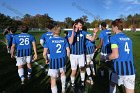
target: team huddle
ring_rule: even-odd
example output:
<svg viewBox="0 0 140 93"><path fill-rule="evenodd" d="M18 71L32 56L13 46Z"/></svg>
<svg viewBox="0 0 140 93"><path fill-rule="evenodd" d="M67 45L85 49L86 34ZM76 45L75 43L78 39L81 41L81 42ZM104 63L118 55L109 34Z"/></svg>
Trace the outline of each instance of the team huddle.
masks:
<svg viewBox="0 0 140 93"><path fill-rule="evenodd" d="M81 87L85 87L85 78L89 81L92 86L94 83L94 78L93 78L96 74L95 67L94 69L94 64L95 64L93 59L96 53L100 50L100 60L102 64L106 63L107 64L111 64L112 69L111 71L110 78L110 82L109 93L116 93L116 85L121 86L119 85L124 85L126 93L134 93L135 85L135 70L133 58L132 47L132 40L122 32L123 30L123 24L122 20L118 19L112 21L112 30L114 33L114 35L112 35L110 30L106 29L106 23L104 22L101 23L101 27L102 31L100 32L99 37L100 40L98 45L96 47L95 42L95 41L97 37L96 33L97 33L99 29L97 28L93 29L93 33L89 33L84 25L84 22L80 19L76 19L73 26L73 30L65 32L65 37L60 36L61 32L61 28L58 26L54 26L50 27L50 30L43 34L40 39L40 43L43 47L44 48L43 52L43 56L46 64L49 64L48 76L52 77L51 78L51 89L52 93L58 93L57 85L56 80L60 75L62 87L61 89L62 93L66 93L66 66L67 60L70 60L71 72L70 79L71 87L75 88L75 79L78 69L77 71L78 67L80 71L81 83ZM25 78L23 65L27 64L27 66L28 76L27 74L28 79L31 79L32 68L31 64L32 60L36 60L37 59L37 55L36 42L35 37L29 34L28 33L28 27L26 26L22 26L20 27L21 33L15 35L16 29L12 27L9 28L9 33L5 36L7 40L7 49L10 54L11 54L11 59L15 57L17 62L16 66L18 66L18 73L21 80L21 84L25 84ZM85 77L85 73L87 73L87 78ZM32 52L32 47L34 52L33 54Z"/></svg>

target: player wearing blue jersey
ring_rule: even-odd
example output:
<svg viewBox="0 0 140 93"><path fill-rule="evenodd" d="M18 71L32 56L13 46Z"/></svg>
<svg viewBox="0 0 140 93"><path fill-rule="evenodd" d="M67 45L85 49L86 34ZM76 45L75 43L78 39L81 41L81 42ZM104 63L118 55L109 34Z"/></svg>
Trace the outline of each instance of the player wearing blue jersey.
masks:
<svg viewBox="0 0 140 93"><path fill-rule="evenodd" d="M71 76L71 86L74 86L75 85L74 81L75 83L75 78L77 67L78 64L80 69L81 82L81 86L84 86L85 74L85 53L84 55L85 49L85 43L86 39L88 39L92 41L94 40L97 30L96 29L95 34L92 35L94 36L90 36L87 34L88 33L82 30L83 21L80 19L76 19L73 26L73 30L68 32L68 38L70 46L71 55L70 56L71 67L72 71Z"/></svg>
<svg viewBox="0 0 140 93"><path fill-rule="evenodd" d="M102 30L99 35L100 40L98 45L94 52L94 54L98 52L99 49L101 49L100 52L100 62L101 62L100 66L101 64L100 68L101 72L101 76L104 76L104 68L105 70L104 65L107 65L103 63L106 61L104 60L107 55L111 53L111 46L110 42L111 32L110 30L107 30L106 26L107 26L106 22L102 22L101 24L101 28ZM108 67L111 68L111 65L113 64L107 64ZM110 76L111 71L109 68L109 74Z"/></svg>
<svg viewBox="0 0 140 93"><path fill-rule="evenodd" d="M48 28L48 31L41 36L40 40L40 44L44 47L44 45L47 41L48 40L52 37L53 37L53 32L51 30L54 26L50 24ZM49 50L47 56L48 54L48 58L50 58Z"/></svg>
<svg viewBox="0 0 140 93"><path fill-rule="evenodd" d="M56 26L52 29L54 36L48 40L47 41L44 46L44 49L43 56L46 61L46 63L47 65L49 61L49 68L48 75L51 76L51 87L52 93L57 93L57 89L56 80L57 76L59 76L59 71L61 75L62 91L62 93L65 93L65 89L66 79L65 73L66 67L65 69L66 65L66 61L67 55L69 58L70 52L67 40L66 39L59 36L61 31L60 27ZM48 53L48 49L50 52L50 58L49 60L47 56L46 58L46 54Z"/></svg>
<svg viewBox="0 0 140 93"><path fill-rule="evenodd" d="M92 60L93 60L94 53L93 53L95 49L95 41L91 41L87 39L86 40L85 47L86 61L86 72L88 76L88 79L86 81L92 84L93 84L93 82L91 72L92 72L94 76L95 74L94 65ZM82 30L87 31L87 27L85 25L84 27L83 25ZM87 34L88 35L92 37L92 36L88 31Z"/></svg>
<svg viewBox="0 0 140 93"><path fill-rule="evenodd" d="M45 33L41 36L40 40L40 44L43 46L47 40L53 36L53 35L52 31L49 31Z"/></svg>
<svg viewBox="0 0 140 93"><path fill-rule="evenodd" d="M118 84L119 86L124 84L126 93L134 93L135 81L135 72L133 56L132 49L132 40L122 32L123 30L123 23L121 19L116 19L116 20L112 22L112 29L115 34L115 35L110 38L111 44L112 53L105 59L109 60L113 60L114 72L115 73L112 73L110 88L110 93L114 93L116 92L116 88L115 84Z"/></svg>
<svg viewBox="0 0 140 93"><path fill-rule="evenodd" d="M24 76L24 70L23 65L25 65L27 61L27 65L28 71L27 69L28 73L28 78L31 78L31 74L32 70L31 63L30 65L32 58L32 47L33 45L34 54L33 59L35 60L37 59L36 44L34 36L31 35L27 33L28 31L28 27L26 26L21 26L20 30L21 30L22 33L14 36L11 49L11 58L14 58L14 51L16 47L16 59L17 63L16 66L18 66L18 72L20 79L21 77L21 81L22 83L20 84L24 84L25 77Z"/></svg>
<svg viewBox="0 0 140 93"><path fill-rule="evenodd" d="M53 36L53 34L51 30L54 26L50 24L48 28L48 31L41 36L40 40L40 44L43 46L47 40Z"/></svg>
<svg viewBox="0 0 140 93"><path fill-rule="evenodd" d="M101 61L105 61L103 60L105 56L106 57L110 52L111 54L111 47L110 43L111 31L106 29L106 24L107 23L103 22L102 21L101 26L102 31L101 31L99 36L100 40L99 44L95 50L94 52L97 52L101 47L101 51L100 56Z"/></svg>
<svg viewBox="0 0 140 93"><path fill-rule="evenodd" d="M7 52L10 53L10 50L12 45L12 41L14 36L17 29L14 27L9 27L9 32L10 33L6 34L5 38L6 36L7 48Z"/></svg>

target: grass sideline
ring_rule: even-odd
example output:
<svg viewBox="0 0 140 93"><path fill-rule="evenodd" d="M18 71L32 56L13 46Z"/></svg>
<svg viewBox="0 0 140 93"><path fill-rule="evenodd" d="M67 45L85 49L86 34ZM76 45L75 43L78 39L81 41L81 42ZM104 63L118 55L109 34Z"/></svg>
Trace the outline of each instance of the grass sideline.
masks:
<svg viewBox="0 0 140 93"><path fill-rule="evenodd" d="M31 92L38 93L50 93L50 85L49 81L50 79L46 74L44 71L34 64L33 65L33 77L31 81L27 82L27 86L24 86L24 88L20 86L19 87L20 81L17 72L17 67L14 65L16 64L14 59L11 59L9 54L6 53L4 45L1 42L0 44L0 49L1 47L0 54L0 82L1 80L0 87L0 93L1 93L2 90L5 93L33 93ZM140 72L139 74L140 68L140 51L139 53L140 49L139 41L140 39L140 32L125 32L126 34L132 38L133 42L133 50L135 63L136 71L136 89L135 93L140 93ZM91 90L87 90L89 89L87 86L86 90L90 92L87 93L91 93L90 91L92 91L92 93L106 93L104 92L107 91L106 87L107 89L106 83L109 83L107 82L103 82L107 79L99 80L99 78L95 78L96 82L95 82L94 86L91 86ZM44 60L42 56L43 48L40 46L39 41L40 36L45 32L38 31L37 33L31 32L29 33L35 36L37 43L38 60L36 60L38 63L44 66L45 65ZM67 71L67 76L69 76L70 72L70 67L68 64ZM4 40L4 38L2 34L0 34L0 39L3 40ZM79 82L79 78L77 78L78 83ZM69 80L69 78L66 79ZM119 93L118 91L117 93ZM98 41L97 42L98 44Z"/></svg>

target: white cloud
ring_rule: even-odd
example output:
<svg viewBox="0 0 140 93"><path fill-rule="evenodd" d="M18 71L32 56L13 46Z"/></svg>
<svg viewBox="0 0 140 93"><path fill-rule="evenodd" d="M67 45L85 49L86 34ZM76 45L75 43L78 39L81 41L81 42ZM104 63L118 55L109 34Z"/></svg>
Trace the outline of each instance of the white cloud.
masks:
<svg viewBox="0 0 140 93"><path fill-rule="evenodd" d="M140 4L140 0L123 0L121 1L126 2L132 4Z"/></svg>
<svg viewBox="0 0 140 93"><path fill-rule="evenodd" d="M103 4L104 2L104 8L106 9L110 9L110 5L112 4L112 0L104 0Z"/></svg>
<svg viewBox="0 0 140 93"><path fill-rule="evenodd" d="M124 11L127 12L131 11L132 10L132 6L127 6L129 7L126 7Z"/></svg>

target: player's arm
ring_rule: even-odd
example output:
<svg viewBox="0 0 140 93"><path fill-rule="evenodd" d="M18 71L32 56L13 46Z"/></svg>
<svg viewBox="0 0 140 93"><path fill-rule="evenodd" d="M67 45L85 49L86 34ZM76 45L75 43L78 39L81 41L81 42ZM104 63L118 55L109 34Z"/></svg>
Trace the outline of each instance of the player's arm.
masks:
<svg viewBox="0 0 140 93"><path fill-rule="evenodd" d="M48 52L48 48L44 48L43 54L44 60L45 58L45 62L47 65L49 61L48 58L47 54Z"/></svg>
<svg viewBox="0 0 140 93"><path fill-rule="evenodd" d="M44 43L44 34L43 34L40 39L40 43L42 47Z"/></svg>
<svg viewBox="0 0 140 93"><path fill-rule="evenodd" d="M112 52L108 57L109 60L117 59L119 56L118 49L118 45L116 44L111 44Z"/></svg>
<svg viewBox="0 0 140 93"><path fill-rule="evenodd" d="M97 47L94 52L95 53L96 52L102 47L103 41L101 38Z"/></svg>
<svg viewBox="0 0 140 93"><path fill-rule="evenodd" d="M91 36L86 36L87 39L91 41L94 41L96 37L96 33L98 32L98 28L95 28L93 32L93 35Z"/></svg>
<svg viewBox="0 0 140 93"><path fill-rule="evenodd" d="M11 49L11 58L14 58L14 54L15 48L15 44L12 44Z"/></svg>
<svg viewBox="0 0 140 93"><path fill-rule="evenodd" d="M74 23L72 32L71 37L68 38L69 42L69 44L72 44L74 39L74 35L75 27L76 23L75 25Z"/></svg>
<svg viewBox="0 0 140 93"><path fill-rule="evenodd" d="M70 48L68 47L66 48L67 52L67 56L69 59L70 55Z"/></svg>
<svg viewBox="0 0 140 93"><path fill-rule="evenodd" d="M36 43L34 42L32 42L34 53L33 60L36 60L37 58L37 54Z"/></svg>
<svg viewBox="0 0 140 93"><path fill-rule="evenodd" d="M8 35L7 34L5 40L7 45L7 49L10 48L10 42L11 44L10 40L10 36Z"/></svg>

